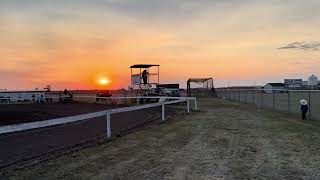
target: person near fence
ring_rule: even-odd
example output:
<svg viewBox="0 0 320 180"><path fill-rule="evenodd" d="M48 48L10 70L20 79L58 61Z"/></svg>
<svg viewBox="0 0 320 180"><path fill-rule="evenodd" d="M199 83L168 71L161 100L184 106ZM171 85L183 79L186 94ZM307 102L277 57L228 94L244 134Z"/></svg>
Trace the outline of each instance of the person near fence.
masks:
<svg viewBox="0 0 320 180"><path fill-rule="evenodd" d="M303 99L301 100L300 101L301 105L301 109L300 107L302 114L302 120L306 120L306 115L309 109L308 104L309 103L305 100Z"/></svg>

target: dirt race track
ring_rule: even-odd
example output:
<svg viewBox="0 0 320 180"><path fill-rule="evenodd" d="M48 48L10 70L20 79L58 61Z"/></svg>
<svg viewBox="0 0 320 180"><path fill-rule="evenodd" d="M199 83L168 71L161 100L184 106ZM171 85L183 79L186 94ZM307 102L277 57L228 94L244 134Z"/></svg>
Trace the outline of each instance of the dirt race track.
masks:
<svg viewBox="0 0 320 180"><path fill-rule="evenodd" d="M0 135L0 168L23 161L27 161L50 154L53 154L57 151L64 151L85 145L90 142L94 141L98 138L104 137L106 133L106 122L105 117L100 117L74 123L28 131ZM92 112L100 111L118 107L108 105L98 104L76 103L70 104L51 104L7 105L1 105L0 108L1 119L0 124L3 125L44 120L69 116ZM152 121L160 120L160 108L154 108L152 109L142 110L131 112L116 114L112 115L111 120L112 134L115 135L128 132L138 127L140 127ZM167 112L169 116L173 114L173 111L167 108Z"/></svg>
<svg viewBox="0 0 320 180"><path fill-rule="evenodd" d="M0 126L12 124L23 123L50 119L76 115L109 109L119 107L119 106L106 105L102 104L76 103L56 103L52 104L0 104L0 115L1 113L0 122Z"/></svg>
<svg viewBox="0 0 320 180"><path fill-rule="evenodd" d="M320 179L320 123L315 121L302 121L292 116L254 108L246 105L241 105L214 99L204 99L199 102L201 111L187 115L180 115L164 124L154 124L147 128L114 140L108 143L103 143L95 147L92 147L23 169L3 172L4 179L126 179Z"/></svg>

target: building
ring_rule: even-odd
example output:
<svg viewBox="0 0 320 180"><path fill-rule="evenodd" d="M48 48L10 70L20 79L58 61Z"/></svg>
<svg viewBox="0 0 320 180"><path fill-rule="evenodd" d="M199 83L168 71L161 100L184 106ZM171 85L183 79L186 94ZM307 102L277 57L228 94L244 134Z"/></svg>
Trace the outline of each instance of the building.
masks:
<svg viewBox="0 0 320 180"><path fill-rule="evenodd" d="M283 83L269 83L265 85L264 88L263 87L265 93L271 93L275 92L279 93L280 92L284 92L285 90L285 84Z"/></svg>
<svg viewBox="0 0 320 180"><path fill-rule="evenodd" d="M284 79L285 90L286 89L302 89L306 90L311 89L318 89L320 88L320 84L317 76L316 76L312 74L309 78L305 81L301 79Z"/></svg>
<svg viewBox="0 0 320 180"><path fill-rule="evenodd" d="M42 97L45 97L46 95L46 91L1 91L0 94L0 102L31 102L33 99L36 100Z"/></svg>
<svg viewBox="0 0 320 180"><path fill-rule="evenodd" d="M286 89L301 89L303 85L303 80L301 79L284 79L284 84Z"/></svg>
<svg viewBox="0 0 320 180"><path fill-rule="evenodd" d="M309 88L314 89L319 87L317 87L319 83L318 81L318 77L312 74L308 79L308 84Z"/></svg>
<svg viewBox="0 0 320 180"><path fill-rule="evenodd" d="M308 85L308 81L302 81L302 85L303 87L307 87Z"/></svg>

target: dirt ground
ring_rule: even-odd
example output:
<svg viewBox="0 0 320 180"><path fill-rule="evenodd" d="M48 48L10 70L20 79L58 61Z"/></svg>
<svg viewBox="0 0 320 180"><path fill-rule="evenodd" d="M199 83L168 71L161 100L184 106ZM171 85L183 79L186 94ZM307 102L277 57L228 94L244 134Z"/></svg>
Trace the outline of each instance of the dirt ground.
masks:
<svg viewBox="0 0 320 180"><path fill-rule="evenodd" d="M23 123L37 121L46 120L50 119L76 115L93 112L119 107L119 106L89 103L55 103L51 104L0 104L0 126L12 124Z"/></svg>
<svg viewBox="0 0 320 180"><path fill-rule="evenodd" d="M88 119L83 121L33 130L24 131L16 133L0 134L0 169L5 167L28 162L38 158L42 159L57 153L62 153L76 148L77 149L92 143L95 143L106 136L106 122L105 117L97 117L99 118ZM14 111L15 116L6 119L1 119L2 123L9 124L13 124L19 122L28 122L46 119L62 117L104 110L117 107L115 106L97 104L73 103L71 104L48 104L8 105L0 106L4 108L0 110L0 114L6 110ZM154 108L123 113L115 114L111 116L111 127L113 137L131 132L152 122L161 122L161 112L160 107ZM173 116L175 111L167 107L166 109L167 117ZM9 116L2 116L2 118L5 118ZM7 114L11 113L3 113Z"/></svg>
<svg viewBox="0 0 320 180"><path fill-rule="evenodd" d="M180 115L166 123L151 126L145 129L97 146L85 149L27 168L6 172L1 175L5 179L320 179L320 145L319 141L320 133L320 123L315 121L302 121L292 116L264 110L264 111L251 107L214 99L203 99L199 101L201 112L195 112L189 115Z"/></svg>

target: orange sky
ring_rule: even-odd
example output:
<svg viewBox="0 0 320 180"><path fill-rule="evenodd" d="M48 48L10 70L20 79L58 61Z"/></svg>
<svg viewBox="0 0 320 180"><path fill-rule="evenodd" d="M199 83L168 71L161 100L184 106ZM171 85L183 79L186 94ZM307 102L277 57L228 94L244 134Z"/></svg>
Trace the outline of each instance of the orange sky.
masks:
<svg viewBox="0 0 320 180"><path fill-rule="evenodd" d="M159 2L154 0L146 2L141 0L134 2L127 0L117 2L112 0L100 1L92 1L66 2L58 0L54 2L45 0L40 3L32 0L27 2L5 0L0 2L0 52L1 56L0 77L0 88L15 89L32 89L50 84L55 90L64 88L77 89L110 88L127 88L130 80L130 65L138 63L161 64L161 83L180 83L185 87L185 81L190 77L214 77L217 86L223 86L229 83L233 85L250 85L254 83L262 85L267 82L272 81L280 82L285 78L305 78L311 74L317 74L319 68L320 54L318 50L282 49L278 48L297 41L312 42L319 40L320 12L313 9L320 9L320 1L272 1L264 2L248 0L231 1L227 3L219 0L200 0L197 4L190 0L182 1L176 0ZM109 78L112 82L108 87L102 87L96 83L100 76Z"/></svg>

